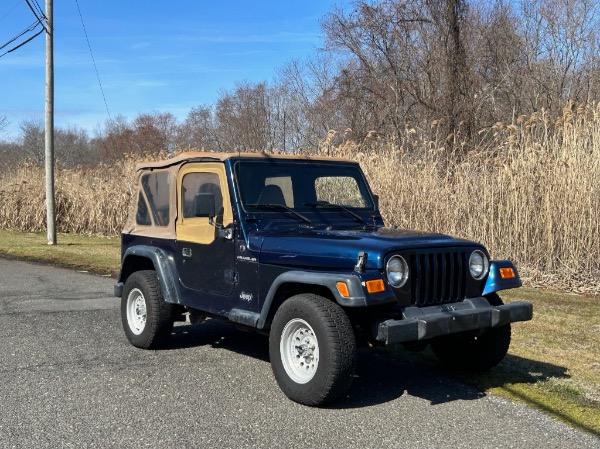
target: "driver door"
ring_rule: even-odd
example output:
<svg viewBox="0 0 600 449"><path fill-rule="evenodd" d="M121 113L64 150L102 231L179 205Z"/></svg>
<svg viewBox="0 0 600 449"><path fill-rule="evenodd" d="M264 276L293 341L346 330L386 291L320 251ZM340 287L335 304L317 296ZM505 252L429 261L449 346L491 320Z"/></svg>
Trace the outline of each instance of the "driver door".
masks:
<svg viewBox="0 0 600 449"><path fill-rule="evenodd" d="M214 223L226 227L234 222L224 163L209 163L190 163L180 169L177 180L178 216L176 223L177 247L177 265L181 283L188 289L222 295L229 295L234 289L234 241L218 236L218 228L209 222L209 218L196 216L197 195L209 193L215 196L215 212Z"/></svg>

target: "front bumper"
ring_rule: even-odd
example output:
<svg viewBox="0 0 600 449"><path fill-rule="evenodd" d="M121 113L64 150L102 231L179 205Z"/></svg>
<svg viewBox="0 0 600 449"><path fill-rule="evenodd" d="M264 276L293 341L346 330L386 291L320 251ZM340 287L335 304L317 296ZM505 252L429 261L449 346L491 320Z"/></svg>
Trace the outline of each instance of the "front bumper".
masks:
<svg viewBox="0 0 600 449"><path fill-rule="evenodd" d="M403 319L396 320L392 319L379 322L376 328L376 340L389 344L431 339L431 338L468 331L500 326L514 322L532 320L533 307L531 303L523 301L514 302L506 305L493 306L483 297L469 299L456 303L426 307L406 307L403 312Z"/></svg>

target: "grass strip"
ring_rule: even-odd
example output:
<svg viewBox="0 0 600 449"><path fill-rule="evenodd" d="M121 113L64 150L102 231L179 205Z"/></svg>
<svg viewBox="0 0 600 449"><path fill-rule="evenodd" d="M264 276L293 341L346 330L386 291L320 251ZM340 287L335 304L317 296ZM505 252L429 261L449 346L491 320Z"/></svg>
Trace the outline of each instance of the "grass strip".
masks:
<svg viewBox="0 0 600 449"><path fill-rule="evenodd" d="M481 389L524 402L578 428L600 436L600 297L591 295L579 295L535 289L521 288L501 293L506 302L523 299L534 304L534 319L525 323L517 323L512 326L512 340L509 354L497 368L484 375L472 376L468 379Z"/></svg>
<svg viewBox="0 0 600 449"><path fill-rule="evenodd" d="M46 233L26 233L10 230L0 230L0 256L61 266L103 275L118 275L120 260L120 238L107 238L87 235L61 234L57 236L58 244L54 246L47 245Z"/></svg>

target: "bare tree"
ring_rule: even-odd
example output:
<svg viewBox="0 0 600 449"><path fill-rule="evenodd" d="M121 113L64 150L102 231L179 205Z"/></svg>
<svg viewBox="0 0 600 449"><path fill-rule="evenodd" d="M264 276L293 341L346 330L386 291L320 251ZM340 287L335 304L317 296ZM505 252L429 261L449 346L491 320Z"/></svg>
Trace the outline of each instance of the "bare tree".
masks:
<svg viewBox="0 0 600 449"><path fill-rule="evenodd" d="M347 127L342 117L339 99L338 79L339 71L335 61L330 54L322 53L308 58L304 61L292 61L280 70L277 82L278 88L285 99L286 148L311 147L316 148L320 141L329 131Z"/></svg>
<svg viewBox="0 0 600 449"><path fill-rule="evenodd" d="M2 132L3 133L8 126L9 123L7 117L5 116L0 116L0 136Z"/></svg>
<svg viewBox="0 0 600 449"><path fill-rule="evenodd" d="M591 102L600 100L600 65L598 60L600 36L599 7L595 0L495 0L488 2L461 0L356 0L344 9L335 7L323 18L324 50L302 61L292 61L282 68L272 83L241 82L233 89L221 92L216 104L194 107L180 125L171 113L144 113L129 121L122 117L106 122L91 142L82 130L71 128L57 131L59 162L69 165L78 164L96 154L108 161L116 160L129 153L171 152L175 147L246 151L287 150L303 147L317 148L325 137L360 140L374 132L403 141L406 128L418 128L421 134L433 139L446 139L448 149L461 147L479 135L497 121L514 122L517 116L543 109L557 116L568 101ZM43 126L34 120L21 123L22 152L39 163L43 162ZM0 132L6 128L6 118L0 116ZM430 127L432 122L443 126Z"/></svg>
<svg viewBox="0 0 600 449"><path fill-rule="evenodd" d="M491 4L478 4L478 8L471 8L463 35L468 63L471 69L470 78L471 96L470 100L473 117L477 129L486 128L499 121L513 121L516 114L522 111L525 67L524 52L524 40L518 31L518 26L520 20L511 5L503 0L499 0Z"/></svg>
<svg viewBox="0 0 600 449"><path fill-rule="evenodd" d="M559 112L567 100L589 101L598 97L597 88L590 83L593 71L598 67L596 57L600 35L600 27L597 2L590 0L533 0L520 2L519 6L523 24L521 31L525 41L525 53L528 75L532 81L529 87L528 103L532 110L538 110L543 107L551 111Z"/></svg>
<svg viewBox="0 0 600 449"><path fill-rule="evenodd" d="M162 151L171 152L175 147L178 125L174 116L169 113L140 114L130 123L125 117L119 116L106 122L103 130L99 131L94 141L94 145L104 161L110 161L122 159L125 155L133 153L138 154L155 154Z"/></svg>
<svg viewBox="0 0 600 449"><path fill-rule="evenodd" d="M170 152L173 150L177 128L176 120L172 114L168 113L155 113L151 114L141 114L136 117L132 123L134 132L133 146L132 151L139 153L154 153L162 151Z"/></svg>
<svg viewBox="0 0 600 449"><path fill-rule="evenodd" d="M72 126L65 129L57 128L55 131L55 144L56 158L58 166L62 168L66 168L78 166L88 166L95 165L99 160L99 154L93 151L90 144L90 140L86 131L76 127Z"/></svg>
<svg viewBox="0 0 600 449"><path fill-rule="evenodd" d="M441 65L443 69L441 98L436 102L444 120L445 134L449 135L460 130L469 139L474 128L471 104L469 104L470 92L469 71L463 38L463 31L467 15L467 7L464 0L426 0L426 5L435 27L434 39L432 39L432 45L438 42L442 45L438 52L444 57Z"/></svg>
<svg viewBox="0 0 600 449"><path fill-rule="evenodd" d="M349 99L350 103L359 104L367 103L366 107L376 111L383 116L383 120L359 123L355 120L351 120L355 136L372 128L378 131L400 130L400 123L407 118L407 114L415 103L425 104L425 100L420 94L420 88L414 77L418 72L413 71L414 59L410 61L411 48L410 35L418 35L420 24L428 20L417 6L418 1L411 1L410 4L385 0L378 3L356 2L354 10L348 13L337 7L327 15L322 25L326 35L326 47L329 51L345 53L355 61L348 61L340 73L338 86L341 98Z"/></svg>
<svg viewBox="0 0 600 449"><path fill-rule="evenodd" d="M11 170L23 161L24 157L21 145L15 142L10 142L0 141L0 172L3 172Z"/></svg>
<svg viewBox="0 0 600 449"><path fill-rule="evenodd" d="M357 136L373 130L389 134L401 134L407 122L438 118L444 118L449 133L457 129L459 124L471 123L470 111L467 106L469 97L468 66L461 32L466 16L466 3L461 0L434 1L430 0L383 0L379 2L357 1L352 11L347 13L340 9L334 9L323 22L327 47L330 51L346 53L350 58L340 72L338 86L341 98L349 102L348 110L353 112L353 116L347 118Z"/></svg>
<svg viewBox="0 0 600 449"><path fill-rule="evenodd" d="M45 126L43 120L39 119L28 119L21 122L20 126L22 146L23 152L26 157L29 158L42 167L45 159Z"/></svg>
<svg viewBox="0 0 600 449"><path fill-rule="evenodd" d="M211 106L200 106L191 109L183 123L178 128L176 140L176 146L180 148L189 148L209 150L214 150L220 147L216 132L213 112Z"/></svg>
<svg viewBox="0 0 600 449"><path fill-rule="evenodd" d="M253 84L247 83L240 83L232 93L222 93L215 106L215 115L218 126L217 130L219 147L223 150L260 151L274 147L272 127L273 118L269 100L269 91L266 83Z"/></svg>
<svg viewBox="0 0 600 449"><path fill-rule="evenodd" d="M124 158L126 154L131 153L133 145L134 131L132 127L124 116L120 115L105 122L103 127L97 130L93 143L96 150L100 154L102 161L109 162Z"/></svg>

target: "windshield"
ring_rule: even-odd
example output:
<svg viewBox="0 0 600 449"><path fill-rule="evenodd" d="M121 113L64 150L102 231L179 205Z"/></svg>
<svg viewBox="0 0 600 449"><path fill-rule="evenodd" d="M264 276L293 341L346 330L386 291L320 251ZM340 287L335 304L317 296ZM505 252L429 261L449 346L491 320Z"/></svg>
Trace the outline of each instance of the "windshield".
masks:
<svg viewBox="0 0 600 449"><path fill-rule="evenodd" d="M315 205L340 205L356 211L372 212L374 208L369 191L361 171L355 165L339 163L271 161L241 161L236 164L235 170L242 203L245 210L254 213L277 210L272 205L280 205L297 212L315 212ZM339 208L319 208L320 212L341 213Z"/></svg>

